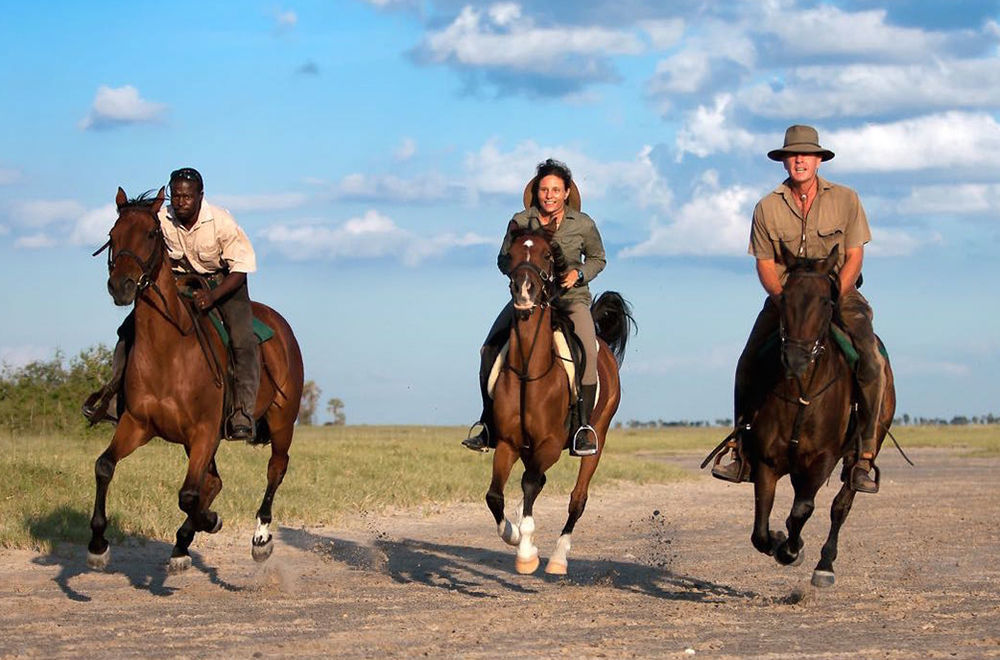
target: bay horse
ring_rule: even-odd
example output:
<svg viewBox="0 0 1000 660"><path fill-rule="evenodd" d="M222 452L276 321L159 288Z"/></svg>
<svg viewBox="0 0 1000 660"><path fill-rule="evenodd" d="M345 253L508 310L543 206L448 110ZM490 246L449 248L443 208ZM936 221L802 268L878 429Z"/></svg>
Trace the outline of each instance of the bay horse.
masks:
<svg viewBox="0 0 1000 660"><path fill-rule="evenodd" d="M546 481L545 473L560 457L571 441L566 421L571 402L569 378L553 343L555 299L565 263L558 248L545 228L518 229L512 221L510 286L515 314L509 334L509 348L494 390L494 421L498 439L493 461L492 480L485 500L496 521L499 537L508 544L518 546L515 567L520 574L532 574L539 565L538 550L534 543L533 505ZM617 292L605 292L590 308L597 327L599 394L590 422L598 437L598 453L581 457L576 483L570 497L568 518L545 570L551 574L566 574L572 532L586 505L589 485L603 452L607 431L621 399L619 368L633 324L630 307ZM525 467L521 482L523 494L522 520L515 526L504 515L504 486L518 457Z"/></svg>
<svg viewBox="0 0 1000 660"><path fill-rule="evenodd" d="M192 564L188 549L197 532L215 533L222 527L222 519L209 508L223 486L215 461L223 415L226 351L206 316L191 314L184 305L171 267L157 213L165 200L163 187L153 199L148 193L130 201L120 187L116 193L117 219L108 236L108 290L117 306L135 305L135 340L127 361L122 390L126 403L109 446L95 462L96 496L91 524L92 536L88 546L88 563L93 569L106 569L111 552L106 538L106 496L117 463L156 436L183 446L188 458L188 469L177 500L186 517L177 532L168 567L171 572L185 571ZM270 530L272 501L287 469L288 454L303 387L303 366L299 346L289 325L273 308L254 302L252 313L275 331L272 338L260 345L261 379L254 412L259 438L270 437L271 453L267 469L267 483L251 544L254 560L264 561L274 549ZM214 366L197 335L206 336L220 362Z"/></svg>
<svg viewBox="0 0 1000 660"><path fill-rule="evenodd" d="M760 382L773 383L752 424L743 447L750 463L755 495L755 517L751 540L754 547L784 565L799 565L803 560L801 530L813 512L815 494L829 478L837 462L843 460L842 485L832 504L830 530L810 582L820 588L834 585L833 563L837 556L838 534L850 511L856 492L850 488L850 469L858 455L858 432L852 414L855 392L854 375L841 349L834 344L832 323L839 293L836 269L839 249L835 246L828 257L819 259L798 258L782 245L783 259L787 267L787 280L777 305L780 318L780 357L771 357ZM794 501L786 525L788 534L768 530L777 480L789 474L794 491ZM877 430L877 446L880 450L896 409L893 372L886 358L885 390Z"/></svg>

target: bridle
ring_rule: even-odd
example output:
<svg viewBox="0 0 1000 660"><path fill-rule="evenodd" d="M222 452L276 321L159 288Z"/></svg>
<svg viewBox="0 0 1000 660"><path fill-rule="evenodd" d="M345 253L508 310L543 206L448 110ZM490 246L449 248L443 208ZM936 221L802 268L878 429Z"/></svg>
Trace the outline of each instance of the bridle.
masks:
<svg viewBox="0 0 1000 660"><path fill-rule="evenodd" d="M531 307L526 310L515 310L515 315L523 321L529 319L536 309L540 309L543 314L558 296L551 293L555 280L554 272L555 268L554 261L550 256L547 260L548 269L544 269L528 260L517 263L509 272L512 293L514 289L514 281L517 274L523 271L527 271L539 278L541 285L541 293L540 298L537 302L533 301ZM530 344L526 353L518 322L514 324L514 329L518 342L518 351L523 367L523 372L509 365L510 370L517 375L522 385L522 407L525 383L542 379L550 372L556 361L555 356L551 356L550 363L543 373L533 377L528 374L528 366L535 349L543 323L541 317L537 324Z"/></svg>
<svg viewBox="0 0 1000 660"><path fill-rule="evenodd" d="M91 255L95 257L103 251L108 250L107 260L108 272L112 272L119 259L124 257L133 259L140 268L140 276L136 283L137 289L137 295L147 288L152 285L157 291L162 296L155 284L155 279L152 274L154 270L162 260L164 245L162 230L156 217L153 215L154 227L147 232L147 239L153 241L154 246L148 258L144 259L131 250L125 249L115 251L110 234L108 241Z"/></svg>

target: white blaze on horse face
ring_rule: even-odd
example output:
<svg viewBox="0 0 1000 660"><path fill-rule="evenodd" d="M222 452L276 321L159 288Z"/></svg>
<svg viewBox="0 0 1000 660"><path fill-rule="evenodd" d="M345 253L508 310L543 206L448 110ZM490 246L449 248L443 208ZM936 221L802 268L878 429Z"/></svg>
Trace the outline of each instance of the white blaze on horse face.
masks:
<svg viewBox="0 0 1000 660"><path fill-rule="evenodd" d="M523 277L521 284L513 303L514 309L524 310L533 308L530 292L530 283L528 277Z"/></svg>
<svg viewBox="0 0 1000 660"><path fill-rule="evenodd" d="M533 247L533 242L530 238L524 242L525 249L526 248L528 248L530 253L530 248Z"/></svg>

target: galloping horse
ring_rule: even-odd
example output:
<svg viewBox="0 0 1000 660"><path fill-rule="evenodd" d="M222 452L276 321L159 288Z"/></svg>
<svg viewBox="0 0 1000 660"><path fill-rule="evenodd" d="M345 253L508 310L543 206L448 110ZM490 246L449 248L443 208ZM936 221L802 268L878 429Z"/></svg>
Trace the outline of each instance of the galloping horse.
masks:
<svg viewBox="0 0 1000 660"><path fill-rule="evenodd" d="M498 526L499 537L510 545L517 545L516 570L525 574L534 572L539 565L538 550L533 543L534 526L532 507L546 480L544 472L556 462L570 441L566 420L571 401L571 384L554 345L553 301L563 274L557 264L565 264L546 228L519 229L512 223L510 286L515 316L510 332L506 361L495 385L494 418L498 441L494 456L492 481L485 500ZM582 457L577 480L570 498L568 519L545 570L551 574L566 574L571 534L587 503L589 484L602 454L608 428L620 402L619 367L633 322L628 304L616 292L605 292L592 307L599 342L598 363L600 393L590 420L600 442L597 454ZM524 498L521 523L515 527L504 515L504 487L516 459L520 458L525 468L521 483Z"/></svg>
<svg viewBox="0 0 1000 660"><path fill-rule="evenodd" d="M751 541L756 549L784 565L797 565L803 561L801 531L814 509L814 497L839 460L843 459L842 486L831 507L831 528L811 580L814 586L825 587L834 585L833 563L836 558L839 532L851 508L856 493L849 486L849 467L857 459L857 426L852 417L854 377L842 350L832 343L832 321L839 291L836 275L837 246L826 259L800 259L782 246L788 277L778 304L780 319L780 361L773 358L763 382L774 383L755 418L744 448L752 469L755 492L755 518ZM788 473L794 489L794 501L786 523L788 534L768 530L777 480ZM886 379L877 436L879 450L896 411L893 373L885 359Z"/></svg>
<svg viewBox="0 0 1000 660"><path fill-rule="evenodd" d="M157 213L165 200L163 187L154 199L144 195L130 201L119 187L116 199L118 218L110 232L108 262L108 290L119 307L135 303L135 341L127 362L123 387L125 406L109 446L95 463L97 489L88 550L88 565L101 570L108 565L110 549L104 534L107 526L106 495L117 463L155 436L183 445L188 457L188 471L179 492L179 508L188 516L178 530L168 568L173 572L185 570L192 564L188 550L196 532L218 532L223 520L209 507L223 486L215 462L223 416L226 352L207 318L190 313L183 303L170 265ZM300 350L290 326L275 310L253 302L253 314L274 330L274 336L261 345L261 381L255 408L258 437L270 437L271 455L268 465L266 490L257 515L257 525L252 541L252 556L259 562L269 557L274 547L270 529L272 500L287 468L289 448L300 403L303 381L303 368ZM198 335L207 336L220 364L209 358L210 350L200 344Z"/></svg>

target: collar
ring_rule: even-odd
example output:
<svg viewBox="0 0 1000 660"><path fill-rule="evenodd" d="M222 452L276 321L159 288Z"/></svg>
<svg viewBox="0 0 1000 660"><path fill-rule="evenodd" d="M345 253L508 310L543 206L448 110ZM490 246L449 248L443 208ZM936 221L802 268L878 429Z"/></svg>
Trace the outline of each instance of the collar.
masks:
<svg viewBox="0 0 1000 660"><path fill-rule="evenodd" d="M784 196L788 196L790 199L794 197L790 184L790 178L785 178L773 191L774 193ZM817 198L822 191L828 190L833 187L832 183L817 175Z"/></svg>
<svg viewBox="0 0 1000 660"><path fill-rule="evenodd" d="M211 206L203 197L202 202L196 222L192 225L190 229L187 228L175 218L172 205L166 206L166 216L172 225L178 228L187 231L192 231L204 224L214 221L214 216L211 209Z"/></svg>
<svg viewBox="0 0 1000 660"><path fill-rule="evenodd" d="M567 205L564 210L563 223L570 218L577 219L579 211ZM532 206L528 211L529 217L541 220L540 219L540 211L536 206ZM560 227L563 226L561 222Z"/></svg>

